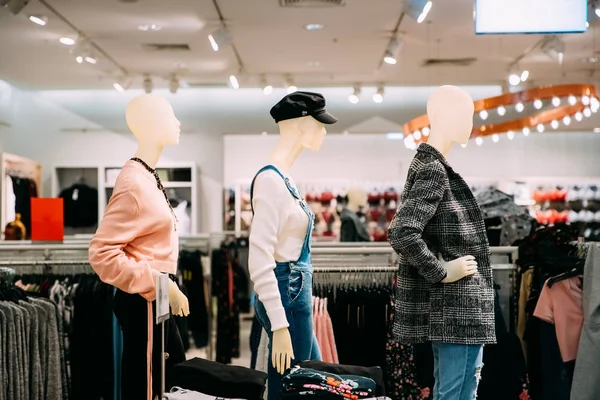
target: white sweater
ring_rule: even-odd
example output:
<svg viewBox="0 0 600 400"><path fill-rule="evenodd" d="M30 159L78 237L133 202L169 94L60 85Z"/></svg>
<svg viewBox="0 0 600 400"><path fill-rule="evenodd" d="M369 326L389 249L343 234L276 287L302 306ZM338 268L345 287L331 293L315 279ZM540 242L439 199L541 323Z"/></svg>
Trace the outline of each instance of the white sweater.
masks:
<svg viewBox="0 0 600 400"><path fill-rule="evenodd" d="M249 269L250 277L254 284L254 289L265 308L273 331L289 326L281 300L277 281L274 271L276 261L281 262L295 261L299 258L308 227L309 217L301 207L298 200L291 195L283 179L274 171L268 170L259 174L255 180L253 196L254 216L250 230L249 245ZM292 186L296 187L292 179L288 177Z"/></svg>

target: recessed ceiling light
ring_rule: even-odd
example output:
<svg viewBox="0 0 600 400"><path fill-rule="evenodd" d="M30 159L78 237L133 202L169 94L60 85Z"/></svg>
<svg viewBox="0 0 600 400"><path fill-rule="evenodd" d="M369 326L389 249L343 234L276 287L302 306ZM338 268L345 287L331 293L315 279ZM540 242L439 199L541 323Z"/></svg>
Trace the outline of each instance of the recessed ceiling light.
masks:
<svg viewBox="0 0 600 400"><path fill-rule="evenodd" d="M325 29L323 24L318 24L314 23L312 24L308 24L304 25L304 28L308 31L312 31Z"/></svg>
<svg viewBox="0 0 600 400"><path fill-rule="evenodd" d="M61 37L59 40L60 43L64 45L71 46L75 44L75 39L67 37Z"/></svg>
<svg viewBox="0 0 600 400"><path fill-rule="evenodd" d="M600 58L593 56L589 57L585 57L581 59L583 62L588 63L596 63L600 60L598 59Z"/></svg>
<svg viewBox="0 0 600 400"><path fill-rule="evenodd" d="M139 25L138 28L141 31L146 31L144 32L153 31L159 31L163 28L161 26L154 24L145 24L143 25Z"/></svg>
<svg viewBox="0 0 600 400"><path fill-rule="evenodd" d="M41 26L45 26L47 22L47 18L43 16L35 16L31 15L33 16L29 16L29 20L34 23Z"/></svg>
<svg viewBox="0 0 600 400"><path fill-rule="evenodd" d="M316 68L321 66L321 62L317 61L311 61L307 63L309 67Z"/></svg>

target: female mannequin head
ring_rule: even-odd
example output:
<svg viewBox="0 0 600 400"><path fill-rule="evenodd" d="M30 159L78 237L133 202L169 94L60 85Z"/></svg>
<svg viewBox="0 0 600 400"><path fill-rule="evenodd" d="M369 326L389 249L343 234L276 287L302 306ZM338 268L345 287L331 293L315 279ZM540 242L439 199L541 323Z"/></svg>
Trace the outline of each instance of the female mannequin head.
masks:
<svg viewBox="0 0 600 400"><path fill-rule="evenodd" d="M446 85L438 88L430 95L427 105L427 113L431 126L431 132L429 140L433 139L437 142L457 143L466 144L470 137L473 126L473 121L474 105L473 100L467 92L455 86Z"/></svg>
<svg viewBox="0 0 600 400"><path fill-rule="evenodd" d="M144 94L134 97L127 106L126 115L126 120L130 129L140 144L143 143L159 147L167 145L179 144L180 126L180 122L175 116L173 109L167 100L159 96L150 94Z"/></svg>
<svg viewBox="0 0 600 400"><path fill-rule="evenodd" d="M323 140L327 132L324 124L318 121L311 116L307 116L281 121L278 123L280 128L280 135L285 136L292 135L296 136L296 141L300 144L303 149L307 149L313 151L319 151L323 142Z"/></svg>

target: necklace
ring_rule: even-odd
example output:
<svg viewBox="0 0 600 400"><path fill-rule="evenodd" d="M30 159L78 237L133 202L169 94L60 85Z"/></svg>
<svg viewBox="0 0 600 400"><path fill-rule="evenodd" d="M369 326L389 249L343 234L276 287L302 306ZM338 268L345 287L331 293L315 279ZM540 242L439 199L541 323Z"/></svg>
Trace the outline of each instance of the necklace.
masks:
<svg viewBox="0 0 600 400"><path fill-rule="evenodd" d="M155 179L157 184L157 188L162 192L175 222L174 226L175 232L177 229L177 224L178 220L176 216L173 208L169 200L165 189L156 170L156 169L150 167L146 162L141 159L137 157L132 157L131 160L139 163L149 172L153 175Z"/></svg>

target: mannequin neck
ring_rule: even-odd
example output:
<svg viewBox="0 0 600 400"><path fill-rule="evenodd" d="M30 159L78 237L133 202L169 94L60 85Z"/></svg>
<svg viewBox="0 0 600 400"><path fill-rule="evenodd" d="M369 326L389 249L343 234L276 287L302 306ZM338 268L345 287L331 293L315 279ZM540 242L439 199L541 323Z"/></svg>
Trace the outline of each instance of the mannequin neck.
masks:
<svg viewBox="0 0 600 400"><path fill-rule="evenodd" d="M141 159L148 164L151 168L155 168L161 155L163 148L163 146L158 145L150 143L139 141L137 150L133 156Z"/></svg>
<svg viewBox="0 0 600 400"><path fill-rule="evenodd" d="M433 147L437 150L447 159L448 154L454 143L452 139L443 133L433 129L433 126L431 132L427 141L427 144Z"/></svg>
<svg viewBox="0 0 600 400"><path fill-rule="evenodd" d="M285 172L287 172L298 157L303 149L301 141L301 132L297 129L281 126L279 139L277 145L271 153L268 161Z"/></svg>

